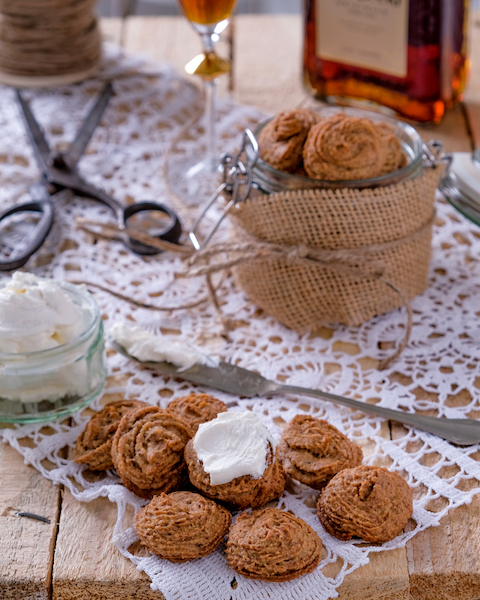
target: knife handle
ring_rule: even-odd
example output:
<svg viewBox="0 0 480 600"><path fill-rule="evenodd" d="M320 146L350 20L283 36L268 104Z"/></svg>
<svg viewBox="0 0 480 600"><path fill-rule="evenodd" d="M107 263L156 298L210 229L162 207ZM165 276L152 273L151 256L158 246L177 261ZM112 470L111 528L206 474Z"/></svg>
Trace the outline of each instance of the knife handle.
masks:
<svg viewBox="0 0 480 600"><path fill-rule="evenodd" d="M367 404L350 398L344 397L321 391L288 385L278 384L275 390L268 393L275 393L288 394L292 393L309 396L326 400L349 407L353 409L372 414L407 425L435 435L460 446L472 445L480 442L480 422L472 419L454 419L426 416L385 408L380 406Z"/></svg>

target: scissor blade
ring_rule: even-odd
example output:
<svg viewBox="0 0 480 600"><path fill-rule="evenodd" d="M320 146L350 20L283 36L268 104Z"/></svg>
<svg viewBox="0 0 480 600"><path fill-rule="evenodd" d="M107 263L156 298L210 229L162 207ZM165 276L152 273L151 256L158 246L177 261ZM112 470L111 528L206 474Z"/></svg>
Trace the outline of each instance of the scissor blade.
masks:
<svg viewBox="0 0 480 600"><path fill-rule="evenodd" d="M75 168L84 152L95 130L99 123L113 93L113 88L111 83L107 83L85 121L83 123L75 138L66 154L67 161L70 168Z"/></svg>
<svg viewBox="0 0 480 600"><path fill-rule="evenodd" d="M47 175L49 171L48 159L50 155L50 149L41 130L39 125L30 109L29 105L22 96L19 90L16 90L17 98L22 110L22 114L26 125L26 133L31 143L35 158L38 165L42 172Z"/></svg>

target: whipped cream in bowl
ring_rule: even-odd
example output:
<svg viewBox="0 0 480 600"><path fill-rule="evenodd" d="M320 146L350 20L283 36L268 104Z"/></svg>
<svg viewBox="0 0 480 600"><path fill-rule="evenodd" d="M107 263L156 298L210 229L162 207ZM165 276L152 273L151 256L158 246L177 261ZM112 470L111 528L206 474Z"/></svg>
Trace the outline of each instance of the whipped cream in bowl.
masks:
<svg viewBox="0 0 480 600"><path fill-rule="evenodd" d="M102 392L106 377L104 354L103 326L98 305L91 294L81 287L28 273L17 271L9 278L0 281L0 422L41 422L65 416L88 404Z"/></svg>

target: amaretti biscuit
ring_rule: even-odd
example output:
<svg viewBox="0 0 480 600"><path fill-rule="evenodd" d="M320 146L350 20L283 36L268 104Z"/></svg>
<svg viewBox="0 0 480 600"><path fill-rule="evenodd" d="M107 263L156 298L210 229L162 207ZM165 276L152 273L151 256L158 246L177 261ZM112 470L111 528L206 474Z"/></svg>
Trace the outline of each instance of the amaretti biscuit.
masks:
<svg viewBox="0 0 480 600"><path fill-rule="evenodd" d="M201 493L209 498L219 501L234 509L257 508L278 497L282 494L285 488L285 477L280 464L274 457L274 451L270 446L267 456L267 464L264 473L261 477L255 478L250 475L239 476L224 484L211 484L209 474L204 471L202 464L199 460L193 447L193 439L186 444L185 457L190 481Z"/></svg>
<svg viewBox="0 0 480 600"><path fill-rule="evenodd" d="M386 174L397 170L406 165L407 161L406 156L402 148L400 140L396 135L392 127L386 123L377 123L376 126L383 138L383 142L386 146L387 150L386 158L382 168L382 174Z"/></svg>
<svg viewBox="0 0 480 600"><path fill-rule="evenodd" d="M135 528L140 538L141 543L149 550L161 558L174 562L183 562L206 556L216 549L229 529L232 519L231 515L226 509L212 501L196 493L185 491L180 491L167 494L163 493L154 497L149 504L140 510L135 517Z"/></svg>
<svg viewBox="0 0 480 600"><path fill-rule="evenodd" d="M185 456L190 482L207 497L220 501L234 508L258 507L281 495L285 486L285 479L282 468L275 458L274 440L257 416L252 411L219 413L216 418L206 423L200 424L197 432L192 440L186 445Z"/></svg>
<svg viewBox="0 0 480 600"><path fill-rule="evenodd" d="M305 171L309 177L324 180L352 180L376 177L382 174L388 151L384 138L373 122L368 119L349 116L343 113L339 113L311 127L303 149L303 158Z"/></svg>
<svg viewBox="0 0 480 600"><path fill-rule="evenodd" d="M280 441L277 447L277 458L282 464L284 471L295 479L315 489L320 490L327 484L329 480L341 470L359 465L363 458L361 448L351 441L337 429L324 420L317 419L308 415L296 415L287 425L284 430Z"/></svg>
<svg viewBox="0 0 480 600"><path fill-rule="evenodd" d="M303 146L311 126L320 120L320 116L313 111L306 109L299 109L291 111L283 111L266 124L259 136L260 158L278 170L295 173L302 165Z"/></svg>
<svg viewBox="0 0 480 600"><path fill-rule="evenodd" d="M238 573L248 578L276 582L289 581L314 570L318 565L321 557L322 543L315 531L304 521L287 512L272 508L264 509L240 514L230 529L226 545L226 556L229 566Z"/></svg>
<svg viewBox="0 0 480 600"><path fill-rule="evenodd" d="M390 540L397 536L404 528L412 514L413 508L411 490L406 481L398 474L381 467L361 465L354 468L342 470L331 480L321 493L317 505L317 514L325 530L333 536L342 540L358 537L368 542L382 543Z"/></svg>
<svg viewBox="0 0 480 600"><path fill-rule="evenodd" d="M185 446L192 434L188 425L175 413L152 406L128 412L121 420L112 441L112 458L115 469L126 487L140 497L149 499L158 493L176 491L187 480L187 472L184 457Z"/></svg>
<svg viewBox="0 0 480 600"><path fill-rule="evenodd" d="M84 430L77 439L73 452L73 457L75 462L81 464L87 464L90 470L103 470L113 468L111 453L112 438L116 431L121 418L129 411L142 407L149 406L145 403L137 400L123 400L109 403L102 409L91 417Z"/></svg>
<svg viewBox="0 0 480 600"><path fill-rule="evenodd" d="M225 412L229 409L225 403L211 395L192 393L191 394L175 399L168 403L167 409L179 415L191 428L194 433L197 431L199 424L213 420L220 412Z"/></svg>

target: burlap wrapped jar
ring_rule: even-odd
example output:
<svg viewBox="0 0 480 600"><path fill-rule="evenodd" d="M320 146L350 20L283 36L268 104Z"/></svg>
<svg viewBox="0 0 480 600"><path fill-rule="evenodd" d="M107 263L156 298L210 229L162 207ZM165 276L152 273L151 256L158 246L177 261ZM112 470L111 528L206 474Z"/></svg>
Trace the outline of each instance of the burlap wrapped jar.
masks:
<svg viewBox="0 0 480 600"><path fill-rule="evenodd" d="M230 213L233 240L241 245L249 259L238 263L233 270L237 281L253 302L287 326L299 332L311 330L323 325L345 324L357 326L373 317L404 305L427 288L431 249L431 233L434 216L434 196L443 168L425 167L421 140L415 129L391 119L410 159L407 166L379 182L363 182L364 189L352 186L324 186L318 181L319 189L295 189L284 191L273 191L289 185L295 187L302 178L276 172L272 180L273 170L260 161L254 171L254 177L265 190L254 193ZM270 193L265 193L270 180ZM389 120L379 115L378 120Z"/></svg>

